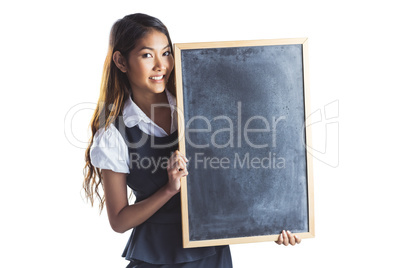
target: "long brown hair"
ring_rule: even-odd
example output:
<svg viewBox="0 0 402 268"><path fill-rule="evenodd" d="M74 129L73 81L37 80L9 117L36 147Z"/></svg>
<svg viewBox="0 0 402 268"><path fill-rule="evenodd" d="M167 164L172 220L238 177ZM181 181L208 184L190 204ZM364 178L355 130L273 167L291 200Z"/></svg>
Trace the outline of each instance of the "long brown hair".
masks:
<svg viewBox="0 0 402 268"><path fill-rule="evenodd" d="M99 129L108 127L122 112L125 101L130 97L131 91L127 75L119 70L112 59L114 52L119 51L128 61L128 56L130 52L135 46L138 40L153 29L165 34L167 38L172 52L173 50L171 40L166 26L158 19L148 15L138 13L136 14L128 15L114 23L111 30L110 35L108 51L104 64L100 90L100 96L97 105L90 123L92 134L90 139L88 148L86 149L85 156L84 179L83 186L87 200L89 200L93 207L95 199L99 200L99 208L101 213L104 206L104 196L100 195L99 188L102 184L102 177L100 169L92 165L90 157L90 151L94 138L95 134ZM171 75L168 84L168 89L172 92L173 75Z"/></svg>

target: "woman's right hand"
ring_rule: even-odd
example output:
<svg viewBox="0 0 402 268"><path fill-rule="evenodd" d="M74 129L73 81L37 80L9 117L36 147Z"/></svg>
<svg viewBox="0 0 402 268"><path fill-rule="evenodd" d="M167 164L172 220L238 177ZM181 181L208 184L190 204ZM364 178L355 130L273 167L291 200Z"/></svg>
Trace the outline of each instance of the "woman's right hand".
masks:
<svg viewBox="0 0 402 268"><path fill-rule="evenodd" d="M188 160L182 153L177 150L171 155L171 156L168 161L167 169L168 175L169 180L166 186L169 191L175 194L179 192L180 190L180 181L181 177L187 176L188 172L186 166L186 162L187 164Z"/></svg>

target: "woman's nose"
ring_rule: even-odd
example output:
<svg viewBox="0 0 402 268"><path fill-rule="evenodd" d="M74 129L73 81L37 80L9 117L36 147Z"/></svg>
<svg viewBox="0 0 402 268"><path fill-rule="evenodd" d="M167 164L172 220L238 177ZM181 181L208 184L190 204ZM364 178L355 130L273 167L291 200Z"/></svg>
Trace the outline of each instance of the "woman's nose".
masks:
<svg viewBox="0 0 402 268"><path fill-rule="evenodd" d="M155 71L160 71L166 69L166 65L163 60L159 57L155 57L154 68Z"/></svg>

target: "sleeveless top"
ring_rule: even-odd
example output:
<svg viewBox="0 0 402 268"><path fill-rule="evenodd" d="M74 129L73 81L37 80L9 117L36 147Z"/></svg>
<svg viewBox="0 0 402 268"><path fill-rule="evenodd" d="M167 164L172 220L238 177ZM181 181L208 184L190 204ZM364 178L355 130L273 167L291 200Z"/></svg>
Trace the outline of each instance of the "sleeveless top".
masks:
<svg viewBox="0 0 402 268"><path fill-rule="evenodd" d="M183 248L182 243L181 208L180 192L174 196L152 216L146 221L133 229L122 256L131 261L138 260L153 264L171 264L195 261L216 254L217 247ZM137 124L130 128L126 127L121 116L113 123L119 131L127 144L130 162L129 167L130 172L127 176L127 184L133 191L136 197L136 202L146 199L158 190L168 182L167 165L167 161L173 152L178 148L177 131L165 137L156 137L148 135L140 130Z"/></svg>

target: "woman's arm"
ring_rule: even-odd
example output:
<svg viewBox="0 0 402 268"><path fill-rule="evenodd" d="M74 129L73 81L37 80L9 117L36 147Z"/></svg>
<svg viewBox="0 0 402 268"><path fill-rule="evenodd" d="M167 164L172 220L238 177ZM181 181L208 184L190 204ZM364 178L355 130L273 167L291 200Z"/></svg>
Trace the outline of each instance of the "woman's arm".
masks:
<svg viewBox="0 0 402 268"><path fill-rule="evenodd" d="M127 194L126 174L122 173L118 173L110 170L102 170L102 176L105 199L109 221L113 230L117 232L122 233L141 224L149 218L167 202L172 197L180 191L180 178L188 174L185 163L187 160L180 152L176 151L169 159L167 171L169 179L168 183L148 198L132 205L128 205Z"/></svg>

